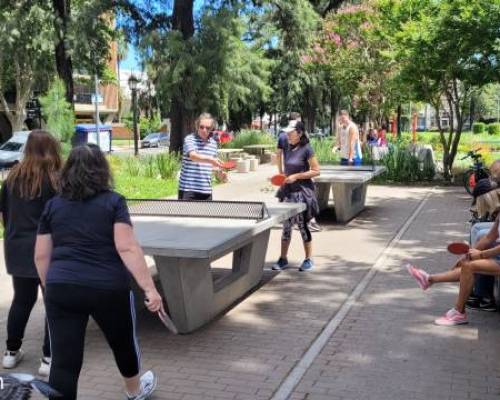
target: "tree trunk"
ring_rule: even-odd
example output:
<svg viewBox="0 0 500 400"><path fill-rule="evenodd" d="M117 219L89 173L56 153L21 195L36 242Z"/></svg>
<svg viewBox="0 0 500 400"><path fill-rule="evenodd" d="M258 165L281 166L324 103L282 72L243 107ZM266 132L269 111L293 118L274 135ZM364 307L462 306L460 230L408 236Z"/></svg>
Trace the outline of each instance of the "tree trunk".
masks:
<svg viewBox="0 0 500 400"><path fill-rule="evenodd" d="M180 99L174 94L172 99L171 110L171 122L172 126L170 144L170 152L181 152L184 138L189 132L188 130L191 124L192 117L191 113L186 108L182 99ZM174 10L172 18L172 26L174 30L180 31L184 40L187 41L194 35L194 27L193 6L194 0L175 0L174 6ZM186 96L191 95L186 92Z"/></svg>
<svg viewBox="0 0 500 400"><path fill-rule="evenodd" d="M337 129L338 125L336 121L337 121L339 110L340 97L333 88L330 94L330 119L331 135L336 137L337 133Z"/></svg>
<svg viewBox="0 0 500 400"><path fill-rule="evenodd" d="M66 93L66 99L74 109L74 91L73 72L72 59L66 48L67 33L71 10L71 0L52 0L54 11L56 15L55 26L56 36L55 55L57 71L60 78L65 83Z"/></svg>

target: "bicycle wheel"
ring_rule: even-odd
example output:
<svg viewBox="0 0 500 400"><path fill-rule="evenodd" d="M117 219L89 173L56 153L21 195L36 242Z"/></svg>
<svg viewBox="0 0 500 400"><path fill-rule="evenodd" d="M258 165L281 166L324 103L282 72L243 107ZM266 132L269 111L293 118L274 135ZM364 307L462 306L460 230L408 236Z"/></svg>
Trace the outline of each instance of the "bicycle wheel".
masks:
<svg viewBox="0 0 500 400"><path fill-rule="evenodd" d="M463 185L468 194L472 196L473 190L475 186L476 182L475 172L473 169L469 169L464 173L463 178Z"/></svg>

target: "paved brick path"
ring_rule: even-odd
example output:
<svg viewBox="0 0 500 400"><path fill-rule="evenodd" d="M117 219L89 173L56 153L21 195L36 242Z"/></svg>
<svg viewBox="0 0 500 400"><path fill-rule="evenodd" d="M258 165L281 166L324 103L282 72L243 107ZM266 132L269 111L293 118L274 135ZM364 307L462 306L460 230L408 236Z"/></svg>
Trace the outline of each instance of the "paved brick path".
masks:
<svg viewBox="0 0 500 400"><path fill-rule="evenodd" d="M295 268L276 274L268 269L279 253L280 230L273 230L266 259L268 264L264 285L215 322L193 334L176 337L167 333L153 316L143 312L139 318L139 332L144 368L152 368L160 374L160 384L155 399L220 399L249 400L270 399L294 366L373 264L418 205L429 189L374 186L369 188L369 208L348 225L337 225L328 220L321 221L324 231L314 234L316 270L308 274L299 273ZM446 242L463 236L466 229L466 199L459 190L439 190L431 198L421 216L410 227L382 272L376 275L358 304L353 308L294 391L292 399L424 399L462 399L456 393L465 389L482 399L489 399L499 386L498 339L499 315L472 313L470 326L452 330L433 327L432 320L450 305L456 290L451 286L444 286L424 296L400 269L401 259L416 259L434 269L441 269L453 259L442 251ZM88 329L84 368L80 380L80 399L122 399L121 381L110 352L96 326L92 322ZM230 185L217 186L215 198L274 200L265 180L273 171L264 166L259 173L235 177ZM37 366L42 329L42 312L39 304L28 327L25 344L26 360L20 369L33 372ZM5 317L11 293L3 268L0 273L0 342L5 340ZM289 259L298 267L303 257L299 235L295 232Z"/></svg>

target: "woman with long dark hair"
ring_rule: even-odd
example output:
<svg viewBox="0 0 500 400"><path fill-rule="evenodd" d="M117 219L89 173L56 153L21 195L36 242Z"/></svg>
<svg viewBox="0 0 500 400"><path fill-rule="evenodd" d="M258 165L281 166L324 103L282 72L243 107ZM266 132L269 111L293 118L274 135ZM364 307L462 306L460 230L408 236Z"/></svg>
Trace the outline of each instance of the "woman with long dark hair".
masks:
<svg viewBox="0 0 500 400"><path fill-rule="evenodd" d="M147 308L152 312L164 312L161 298L149 273L142 250L135 239L125 198L112 190L112 176L106 159L96 145L82 145L72 150L61 174L60 193L48 202L40 221L35 251L35 263L42 283L45 287L45 299L52 349L52 366L49 380L50 386L63 394L62 400L73 400L77 398L77 385L83 359L86 326L90 316L96 321L112 350L119 370L124 379L127 398L137 400L148 399L158 383L151 370L140 376L140 355L136 333L136 324L133 293L130 287L130 274L145 294Z"/></svg>
<svg viewBox="0 0 500 400"><path fill-rule="evenodd" d="M303 203L307 206L305 211L284 222L283 228L280 257L271 269L276 270L283 270L289 267L287 255L291 239L292 228L296 224L300 232L303 242L305 258L300 267L299 271L311 271L314 266L312 258L312 236L308 224L319 212L319 208L315 193L313 178L320 175L320 167L309 141L303 122L295 121L282 131L288 135L283 144L283 161L286 178L285 183L277 193L277 197L282 201L294 203Z"/></svg>
<svg viewBox="0 0 500 400"><path fill-rule="evenodd" d="M12 277L14 292L13 300L9 311L7 323L7 340L2 362L3 367L8 369L16 367L23 357L23 352L21 348L26 326L31 312L37 300L40 283L34 261L34 250L38 223L46 202L55 195L58 185L59 175L62 164L60 153L60 147L58 141L48 133L40 130L35 130L30 133L27 140L23 160L11 170L7 179L2 185L0 199L0 209L4 226L4 249L7 271ZM39 374L45 376L49 375L51 354L47 327L44 335L43 354Z"/></svg>

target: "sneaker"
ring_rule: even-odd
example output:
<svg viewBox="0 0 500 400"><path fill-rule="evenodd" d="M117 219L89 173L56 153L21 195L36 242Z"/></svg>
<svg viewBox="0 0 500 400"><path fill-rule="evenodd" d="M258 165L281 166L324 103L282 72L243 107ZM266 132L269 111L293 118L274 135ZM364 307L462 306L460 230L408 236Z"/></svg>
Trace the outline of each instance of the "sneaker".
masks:
<svg viewBox="0 0 500 400"><path fill-rule="evenodd" d="M6 350L4 353L2 364L5 369L11 369L16 367L22 360L24 356L24 352L20 349L17 351L10 351Z"/></svg>
<svg viewBox="0 0 500 400"><path fill-rule="evenodd" d="M308 258L304 260L299 269L299 271L309 271L313 269L314 265L312 260Z"/></svg>
<svg viewBox="0 0 500 400"><path fill-rule="evenodd" d="M409 264L406 267L409 274L415 279L422 290L424 290L428 289L430 285L429 278L429 274L423 270L415 267Z"/></svg>
<svg viewBox="0 0 500 400"><path fill-rule="evenodd" d="M494 300L486 299L482 299L479 303L479 310L482 311L491 312L495 312L497 311L497 307L495 302Z"/></svg>
<svg viewBox="0 0 500 400"><path fill-rule="evenodd" d="M311 220L308 224L308 229L309 227L310 232L319 232L321 231L321 227L319 225L315 220Z"/></svg>
<svg viewBox="0 0 500 400"><path fill-rule="evenodd" d="M435 324L437 325L446 326L452 326L466 324L468 323L467 317L465 312L461 313L454 308L452 308L442 317L435 320Z"/></svg>
<svg viewBox="0 0 500 400"><path fill-rule="evenodd" d="M280 257L277 262L273 265L272 270L278 271L283 270L288 268L288 260L285 258Z"/></svg>
<svg viewBox="0 0 500 400"><path fill-rule="evenodd" d="M39 375L44 377L48 377L50 373L51 361L51 357L43 357L41 360L41 362L38 372Z"/></svg>
<svg viewBox="0 0 500 400"><path fill-rule="evenodd" d="M140 393L134 396L127 395L127 400L144 400L149 399L152 394L156 388L158 381L157 377L152 371L148 371L140 377Z"/></svg>
<svg viewBox="0 0 500 400"><path fill-rule="evenodd" d="M473 298L469 298L466 303L465 307L468 309L475 310L480 310L480 306L481 302L479 298L475 297Z"/></svg>

